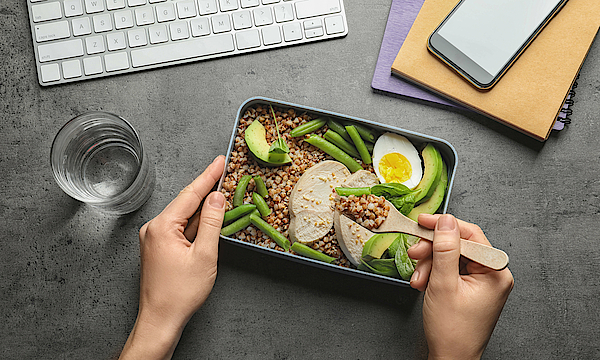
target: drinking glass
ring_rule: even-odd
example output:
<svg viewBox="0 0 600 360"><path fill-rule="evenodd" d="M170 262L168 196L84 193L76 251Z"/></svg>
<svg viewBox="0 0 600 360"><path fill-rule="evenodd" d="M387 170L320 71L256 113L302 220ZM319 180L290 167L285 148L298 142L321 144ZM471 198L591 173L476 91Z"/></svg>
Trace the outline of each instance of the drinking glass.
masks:
<svg viewBox="0 0 600 360"><path fill-rule="evenodd" d="M104 112L87 112L76 117L65 124L55 137L51 150L51 163L54 176L60 188L73 198L105 212L120 215L132 212L140 208L150 197L154 188L155 178L154 169L151 165L140 138L134 128L123 118L113 114Z"/></svg>

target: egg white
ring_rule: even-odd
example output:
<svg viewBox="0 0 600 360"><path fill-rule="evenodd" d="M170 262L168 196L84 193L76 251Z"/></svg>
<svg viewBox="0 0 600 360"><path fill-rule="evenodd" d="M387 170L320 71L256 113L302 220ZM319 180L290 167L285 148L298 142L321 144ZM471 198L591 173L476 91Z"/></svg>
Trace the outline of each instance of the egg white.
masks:
<svg viewBox="0 0 600 360"><path fill-rule="evenodd" d="M380 162L383 156L390 153L398 153L404 156L410 164L412 171L411 178L401 183L411 189L415 188L421 180L423 175L422 161L418 152L414 145L405 137L397 134L388 132L380 136L374 145L373 154L373 164L375 172L381 183L387 182L380 172L379 167Z"/></svg>

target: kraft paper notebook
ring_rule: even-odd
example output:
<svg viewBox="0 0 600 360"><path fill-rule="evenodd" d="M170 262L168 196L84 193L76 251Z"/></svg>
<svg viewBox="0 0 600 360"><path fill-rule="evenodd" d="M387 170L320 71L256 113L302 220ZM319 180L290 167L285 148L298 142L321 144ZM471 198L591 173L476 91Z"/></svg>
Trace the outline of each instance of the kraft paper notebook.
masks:
<svg viewBox="0 0 600 360"><path fill-rule="evenodd" d="M428 36L452 9L458 1L436 0L426 0L392 65L392 72L404 78L529 135L539 140L546 140L560 112L600 26L600 0L570 0L522 54L493 89L487 92L478 91L430 53L426 46Z"/></svg>
<svg viewBox="0 0 600 360"><path fill-rule="evenodd" d="M436 95L397 76L392 75L391 67L417 16L425 0L393 0L390 9L388 18L383 37L382 42L371 85L373 89L384 93L400 95L407 98L444 105L453 108L467 110L458 104L440 96ZM572 120L568 117L573 113L571 107L575 93L574 89L577 85L576 81L554 125L553 130L561 130Z"/></svg>

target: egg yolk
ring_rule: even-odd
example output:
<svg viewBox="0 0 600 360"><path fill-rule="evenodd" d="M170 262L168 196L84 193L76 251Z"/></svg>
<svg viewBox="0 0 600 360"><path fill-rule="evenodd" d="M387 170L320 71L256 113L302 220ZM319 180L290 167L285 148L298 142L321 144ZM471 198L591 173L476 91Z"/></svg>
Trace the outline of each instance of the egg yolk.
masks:
<svg viewBox="0 0 600 360"><path fill-rule="evenodd" d="M402 183L410 179L412 175L412 168L410 163L407 158L403 155L399 153L388 153L382 157L379 163L379 171L381 175L387 183L391 182Z"/></svg>

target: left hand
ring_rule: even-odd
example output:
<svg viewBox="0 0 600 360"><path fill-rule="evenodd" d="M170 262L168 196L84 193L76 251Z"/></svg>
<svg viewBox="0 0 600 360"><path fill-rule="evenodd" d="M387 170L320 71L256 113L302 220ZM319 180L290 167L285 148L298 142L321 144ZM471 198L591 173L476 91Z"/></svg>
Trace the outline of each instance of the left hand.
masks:
<svg viewBox="0 0 600 360"><path fill-rule="evenodd" d="M225 210L225 197L219 192L209 193L214 185L220 178L224 169L224 156L219 156L213 162L197 179L185 188L180 193L158 216L147 223L140 229L140 242L141 264L139 311L136 323L120 358L136 358L155 359L170 358L184 327L191 317L207 299L216 279L219 236ZM197 216L197 211L204 197L206 197L201 213Z"/></svg>

